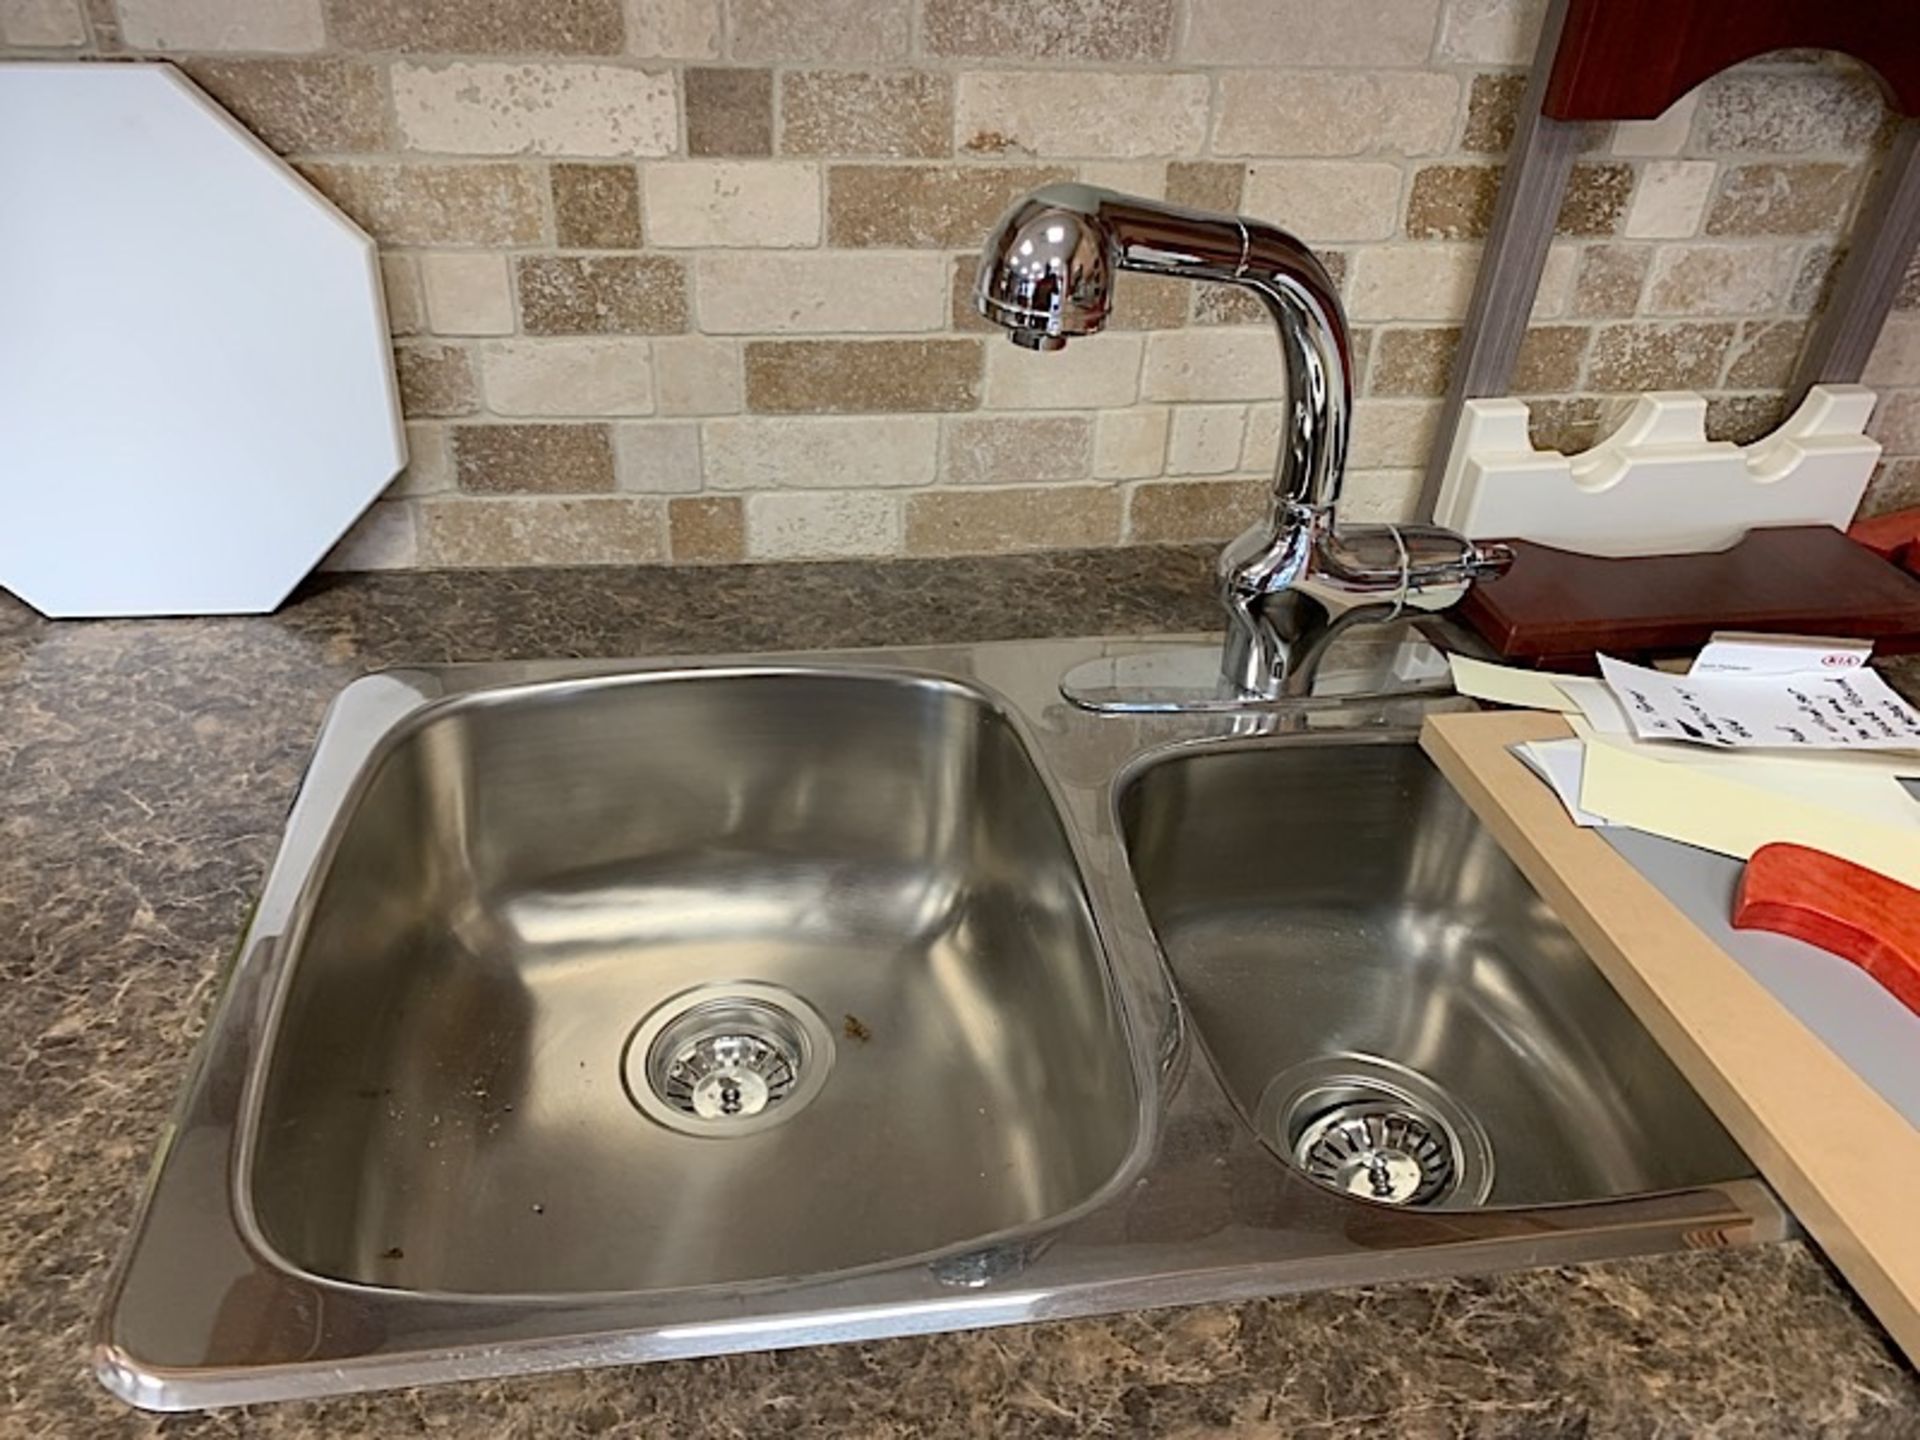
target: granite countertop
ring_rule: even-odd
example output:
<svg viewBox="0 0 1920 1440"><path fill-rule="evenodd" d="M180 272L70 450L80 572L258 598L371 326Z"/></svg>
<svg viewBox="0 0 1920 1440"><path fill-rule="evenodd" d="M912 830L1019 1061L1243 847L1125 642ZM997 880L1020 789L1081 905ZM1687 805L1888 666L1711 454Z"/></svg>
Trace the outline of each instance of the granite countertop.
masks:
<svg viewBox="0 0 1920 1440"><path fill-rule="evenodd" d="M139 1187L330 697L359 673L393 664L552 656L630 656L1212 628L1208 551L1136 550L1025 558L694 570L597 570L336 577L313 583L273 618L49 623L0 594L0 1041L5 1147L0 1190L0 1436L401 1435L1101 1434L1233 1431L1277 1436L1816 1435L1920 1436L1920 1381L1816 1252L1797 1243L988 1331L459 1386L160 1420L121 1407L87 1373L86 1334Z"/></svg>

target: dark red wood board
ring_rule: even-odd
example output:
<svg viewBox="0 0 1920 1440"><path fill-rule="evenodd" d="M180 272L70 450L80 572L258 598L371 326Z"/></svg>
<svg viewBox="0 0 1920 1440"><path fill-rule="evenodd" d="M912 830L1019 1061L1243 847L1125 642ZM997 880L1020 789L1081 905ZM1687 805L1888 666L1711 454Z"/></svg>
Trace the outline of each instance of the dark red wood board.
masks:
<svg viewBox="0 0 1920 1440"><path fill-rule="evenodd" d="M1547 668L1591 667L1596 649L1621 656L1674 654L1697 649L1716 629L1872 639L1881 654L1920 651L1920 581L1828 526L1757 528L1724 552L1612 559L1582 555L1522 540L1511 542L1517 555L1506 575L1475 584L1456 612L1507 659Z"/></svg>

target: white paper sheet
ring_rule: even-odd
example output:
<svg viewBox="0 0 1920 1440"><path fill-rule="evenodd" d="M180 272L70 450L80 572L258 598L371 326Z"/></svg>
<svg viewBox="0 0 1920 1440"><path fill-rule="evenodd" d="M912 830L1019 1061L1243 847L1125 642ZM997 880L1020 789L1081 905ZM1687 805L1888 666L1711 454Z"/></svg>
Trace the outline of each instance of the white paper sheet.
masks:
<svg viewBox="0 0 1920 1440"><path fill-rule="evenodd" d="M1837 674L1863 669L1872 655L1872 642L1867 640L1813 638L1734 632L1716 632L1695 658L1688 672L1690 676L1721 674Z"/></svg>
<svg viewBox="0 0 1920 1440"><path fill-rule="evenodd" d="M1610 821L1583 808L1579 803L1585 748L1578 738L1553 741L1527 742L1510 747L1517 758L1551 787L1576 825L1586 828L1608 825Z"/></svg>
<svg viewBox="0 0 1920 1440"><path fill-rule="evenodd" d="M1603 678L1623 707L1634 736L1644 740L1677 740L1724 749L1861 750L1920 750L1920 715L1868 668L1837 675L1673 675L1598 656Z"/></svg>

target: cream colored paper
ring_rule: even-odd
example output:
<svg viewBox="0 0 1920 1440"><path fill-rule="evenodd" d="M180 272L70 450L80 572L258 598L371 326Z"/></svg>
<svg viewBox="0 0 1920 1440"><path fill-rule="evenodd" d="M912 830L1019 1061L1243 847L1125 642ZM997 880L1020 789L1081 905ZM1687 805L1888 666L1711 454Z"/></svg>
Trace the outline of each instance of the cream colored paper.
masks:
<svg viewBox="0 0 1920 1440"><path fill-rule="evenodd" d="M1899 784L1899 775L1913 773L1920 764L1867 754L1816 760L1766 758L1644 744L1578 727L1587 742L1579 804L1617 824L1642 829L1744 860L1763 844L1778 841L1798 843L1840 856L1911 885L1920 886L1920 804Z"/></svg>
<svg viewBox="0 0 1920 1440"><path fill-rule="evenodd" d="M1575 714L1579 708L1556 686L1556 677L1546 673L1492 664L1457 655L1449 655L1449 662L1456 691L1462 695L1503 705Z"/></svg>

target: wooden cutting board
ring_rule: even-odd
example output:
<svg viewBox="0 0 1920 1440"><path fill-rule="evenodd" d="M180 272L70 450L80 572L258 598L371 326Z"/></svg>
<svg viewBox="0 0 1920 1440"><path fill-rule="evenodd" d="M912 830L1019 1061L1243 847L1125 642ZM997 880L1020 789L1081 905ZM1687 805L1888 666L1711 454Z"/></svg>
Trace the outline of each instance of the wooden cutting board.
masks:
<svg viewBox="0 0 1920 1440"><path fill-rule="evenodd" d="M1913 1361L1920 1364L1920 1130L1916 1129L1598 835L1572 825L1554 796L1507 749L1517 742L1561 738L1570 733L1560 717L1531 712L1492 712L1431 717L1423 733L1423 747L1590 954L1594 961Z"/></svg>

